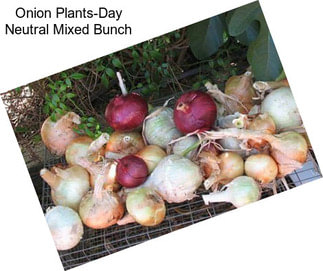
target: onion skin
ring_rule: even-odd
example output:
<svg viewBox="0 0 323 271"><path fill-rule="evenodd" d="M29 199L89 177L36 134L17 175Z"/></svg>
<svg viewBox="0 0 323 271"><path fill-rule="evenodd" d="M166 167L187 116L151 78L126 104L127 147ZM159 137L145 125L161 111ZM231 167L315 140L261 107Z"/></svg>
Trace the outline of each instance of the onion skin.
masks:
<svg viewBox="0 0 323 271"><path fill-rule="evenodd" d="M277 130L293 127L299 126L303 123L299 113L293 96L290 88L286 87L281 88L277 89L272 92L266 96L261 105L261 112L263 113L267 112L273 119L276 125Z"/></svg>
<svg viewBox="0 0 323 271"><path fill-rule="evenodd" d="M245 169L246 175L251 177L259 181L263 184L265 184L269 183L275 179L278 173L278 167L274 159L270 156L266 154L256 154L248 157L245 162Z"/></svg>
<svg viewBox="0 0 323 271"><path fill-rule="evenodd" d="M116 177L118 182L123 186L127 188L131 188L136 187L142 184L146 179L148 175L148 168L144 160L134 155L129 155L122 158L118 161L118 163L116 171Z"/></svg>
<svg viewBox="0 0 323 271"><path fill-rule="evenodd" d="M185 134L193 132L197 130L209 130L213 125L216 119L217 115L217 109L216 104L210 95L201 91L190 91L180 96L176 103L174 113L174 121L176 126L178 130Z"/></svg>
<svg viewBox="0 0 323 271"><path fill-rule="evenodd" d="M130 154L134 154L136 153L145 147L145 144L143 139L140 133L136 132L122 132L116 131L111 134L111 135L109 140L106 145L106 152L121 153L126 155Z"/></svg>
<svg viewBox="0 0 323 271"><path fill-rule="evenodd" d="M211 176L212 172L213 172L218 169L218 157L219 151L213 146L215 145L210 145L208 146L203 148L198 157L199 157L200 166L205 177L207 178Z"/></svg>
<svg viewBox="0 0 323 271"><path fill-rule="evenodd" d="M95 195L94 191L92 189L84 196L80 204L79 213L83 223L87 226L94 229L103 229L116 224L119 219L123 216L124 212L124 206L121 201L121 200L117 194L113 192L105 190L102 190L99 195Z"/></svg>
<svg viewBox="0 0 323 271"><path fill-rule="evenodd" d="M219 162L220 160L219 166L220 170L220 174L218 177L218 181L222 184L226 184L228 183L235 178L244 174L244 162L242 158L239 154L232 152L225 152L219 155Z"/></svg>
<svg viewBox="0 0 323 271"><path fill-rule="evenodd" d="M143 135L148 145L157 145L165 150L167 147L169 142L180 137L182 135L177 129L174 122L173 115L173 109L166 107L158 107L145 119L143 129Z"/></svg>
<svg viewBox="0 0 323 271"><path fill-rule="evenodd" d="M52 236L54 240L55 244L57 250L67 250L72 248L76 246L80 241L83 235L84 231L82 223L80 218L78 214L72 209L67 207L61 206L55 206L57 207L50 208L46 211L45 218L50 230Z"/></svg>
<svg viewBox="0 0 323 271"><path fill-rule="evenodd" d="M160 161L162 159L167 155L165 151L163 149L156 145L147 145L147 146L137 153L136 156L137 156L144 160L148 168L148 173L150 174L155 168Z"/></svg>
<svg viewBox="0 0 323 271"><path fill-rule="evenodd" d="M257 97L256 96L255 92L252 86L252 74L251 72L247 72L242 75L237 76L233 76L228 79L225 85L225 94L226 94L233 97L241 102L246 108L244 108L238 104L236 104L236 108L233 109L234 112L238 112L246 114L252 108L253 104L253 97Z"/></svg>
<svg viewBox="0 0 323 271"><path fill-rule="evenodd" d="M146 101L139 94L135 93L131 93L124 96L120 95L112 99L107 106L105 112L105 117L107 122L114 130L126 132L127 131L131 131L141 126L148 112L148 106Z"/></svg>
<svg viewBox="0 0 323 271"><path fill-rule="evenodd" d="M53 201L55 205L60 205L64 206L69 207L77 211L81 200L83 196L87 193L90 187L89 182L89 175L87 171L80 166L76 165L65 169L61 169L57 167L53 167L50 171L46 169L41 169L40 174L44 181L48 183L51 188L51 196Z"/></svg>
<svg viewBox="0 0 323 271"><path fill-rule="evenodd" d="M41 137L43 142L49 151L53 154L60 156L64 155L67 147L72 140L79 136L73 129L76 128L79 123L80 125L80 116L73 112L69 112L59 118L55 123L48 117L42 125L41 130Z"/></svg>
<svg viewBox="0 0 323 271"><path fill-rule="evenodd" d="M178 203L186 201L191 199L195 197L195 192L201 184L203 180L203 176L199 167L194 163L188 159L184 157L178 155L173 154L167 156L161 160L155 169L150 175L147 180L141 187L149 187L156 190L161 196L164 200L170 203Z"/></svg>
<svg viewBox="0 0 323 271"><path fill-rule="evenodd" d="M126 200L126 208L130 215L134 218L136 222L144 226L155 226L159 224L164 220L166 213L166 209L164 201L158 193L152 189L148 188L137 188L129 193Z"/></svg>
<svg viewBox="0 0 323 271"><path fill-rule="evenodd" d="M175 154L181 155L187 158L192 159L196 153L199 146L199 140L197 136L193 135L191 136L185 137L182 139L174 143L173 147L172 147L174 155Z"/></svg>
<svg viewBox="0 0 323 271"><path fill-rule="evenodd" d="M81 136L72 140L69 144L66 149L65 156L66 160L69 165L78 165L78 159L79 159L83 157L87 157L88 153L88 149L90 145L93 141L90 137L86 136Z"/></svg>

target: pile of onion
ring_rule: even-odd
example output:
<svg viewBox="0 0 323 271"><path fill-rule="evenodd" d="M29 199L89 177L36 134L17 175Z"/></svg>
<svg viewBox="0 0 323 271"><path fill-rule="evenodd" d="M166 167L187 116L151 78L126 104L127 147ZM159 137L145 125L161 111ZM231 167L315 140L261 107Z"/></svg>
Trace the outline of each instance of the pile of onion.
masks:
<svg viewBox="0 0 323 271"><path fill-rule="evenodd" d="M76 246L80 241L83 235L83 225L79 216L73 209L67 207L61 206L55 206L57 207L49 208L46 212L45 217L55 244L57 250L67 250L72 248Z"/></svg>
<svg viewBox="0 0 323 271"><path fill-rule="evenodd" d="M182 95L177 101L175 106L174 115L174 119L176 126L178 130L185 134L193 132L197 130L207 130L212 128L217 116L217 108L215 102L212 97L208 94L201 91L191 91Z"/></svg>
<svg viewBox="0 0 323 271"><path fill-rule="evenodd" d="M62 116L57 115L58 119L56 122L52 121L50 117L45 120L41 128L41 137L43 142L50 152L60 156L64 155L66 148L70 142L78 136L78 135L74 130L80 122L80 116L73 112L69 112Z"/></svg>
<svg viewBox="0 0 323 271"><path fill-rule="evenodd" d="M105 116L106 120L111 127L117 131L131 131L141 126L148 112L148 107L147 103L143 98L143 97L136 93L132 93L128 94L122 79L120 73L117 73L121 90L123 94L112 99L107 106L105 112Z"/></svg>
<svg viewBox="0 0 323 271"><path fill-rule="evenodd" d="M130 192L127 196L126 203L126 207L128 212L134 219L138 223L144 226L155 226L159 224L164 220L166 213L166 209L165 204L163 200L159 194L154 190L150 188L146 188L142 187L143 188L138 188Z"/></svg>
<svg viewBox="0 0 323 271"><path fill-rule="evenodd" d="M90 187L89 182L89 175L87 171L80 166L76 165L63 169L57 167L53 167L50 171L44 168L40 171L40 175L44 181L48 183L51 188L51 196L53 201L55 205L60 205L69 207L77 211L81 200L83 196L87 193Z"/></svg>

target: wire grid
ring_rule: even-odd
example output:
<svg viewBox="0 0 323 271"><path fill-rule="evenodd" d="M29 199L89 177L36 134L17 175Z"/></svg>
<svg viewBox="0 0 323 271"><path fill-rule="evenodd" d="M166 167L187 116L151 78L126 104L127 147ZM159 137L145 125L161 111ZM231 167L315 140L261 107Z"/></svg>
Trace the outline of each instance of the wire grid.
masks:
<svg viewBox="0 0 323 271"><path fill-rule="evenodd" d="M141 243L204 220L234 209L233 205L226 203L213 203L206 207L201 197L197 197L192 200L177 204L166 204L167 211L165 220L157 226L153 227L145 227L134 223L122 226L116 225L100 230L95 230L84 226L84 234L82 239L78 245L74 248L66 251L59 251L60 258L65 270L78 266L85 263ZM320 178L321 174L317 164L312 155L309 155L309 158L302 168L295 171L286 178L289 189L314 180ZM43 181L42 202L42 207L44 212L49 207L54 205L51 199L50 192L50 187ZM49 153L45 150L45 161L44 166L49 168L59 163L65 164L64 158L56 159L52 159ZM279 179L277 182L277 192L280 193L287 189ZM262 198L273 195L272 190L264 188ZM206 192L202 187L197 192L197 196Z"/></svg>

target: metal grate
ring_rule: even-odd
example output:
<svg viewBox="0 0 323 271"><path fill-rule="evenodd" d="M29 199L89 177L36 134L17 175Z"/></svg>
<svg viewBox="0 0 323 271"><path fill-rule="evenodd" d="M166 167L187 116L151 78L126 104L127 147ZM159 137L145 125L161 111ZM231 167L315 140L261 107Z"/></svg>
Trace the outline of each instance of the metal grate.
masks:
<svg viewBox="0 0 323 271"><path fill-rule="evenodd" d="M100 230L94 230L84 226L84 236L80 243L73 249L66 251L59 251L60 258L65 269L66 270L99 258L119 251L165 234L196 223L230 210L235 209L230 203L217 203L205 206L201 197L196 197L195 199L177 204L167 204L167 214L165 219L160 225L153 227L145 227L138 224L130 224L122 226L116 225ZM321 174L317 164L311 154L308 160L301 169L295 171L285 178L289 187L292 188L314 180L320 178ZM50 187L43 181L42 202L42 207L45 212L47 208L53 205L50 195ZM59 163L65 163L64 159L52 159L48 152L45 150L45 161L44 166L49 168ZM277 192L284 192L286 188L281 181L277 180ZM272 189L264 189L262 196L264 198L273 195ZM201 188L196 192L199 195L206 191Z"/></svg>

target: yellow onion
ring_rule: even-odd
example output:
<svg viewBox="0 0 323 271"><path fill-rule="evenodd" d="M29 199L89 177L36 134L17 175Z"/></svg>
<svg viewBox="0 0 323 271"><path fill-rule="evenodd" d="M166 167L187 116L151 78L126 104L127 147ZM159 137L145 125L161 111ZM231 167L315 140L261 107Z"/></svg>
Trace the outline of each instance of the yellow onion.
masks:
<svg viewBox="0 0 323 271"><path fill-rule="evenodd" d="M87 157L88 153L88 149L90 145L93 141L90 137L86 136L81 136L72 140L69 144L66 149L65 155L66 161L69 165L77 165L78 163L78 159L79 159L83 157Z"/></svg>
<svg viewBox="0 0 323 271"><path fill-rule="evenodd" d="M245 162L245 169L246 175L252 177L256 180L260 181L262 184L266 184L274 180L276 177L278 173L278 167L275 161L270 155L264 154L256 154L248 157Z"/></svg>
<svg viewBox="0 0 323 271"><path fill-rule="evenodd" d="M144 160L148 168L149 175L152 171L153 171L162 158L166 157L166 153L163 149L156 145L148 145L143 148L143 149L139 151L136 155Z"/></svg>
<svg viewBox="0 0 323 271"><path fill-rule="evenodd" d="M252 74L251 72L247 72L242 75L237 76L233 76L229 78L225 85L225 94L229 95L229 96L233 97L242 103L245 107L243 107L239 104L235 104L237 108L231 109L235 112L238 112L246 114L252 108L253 104L253 98L257 96L256 95L254 90L252 86Z"/></svg>

